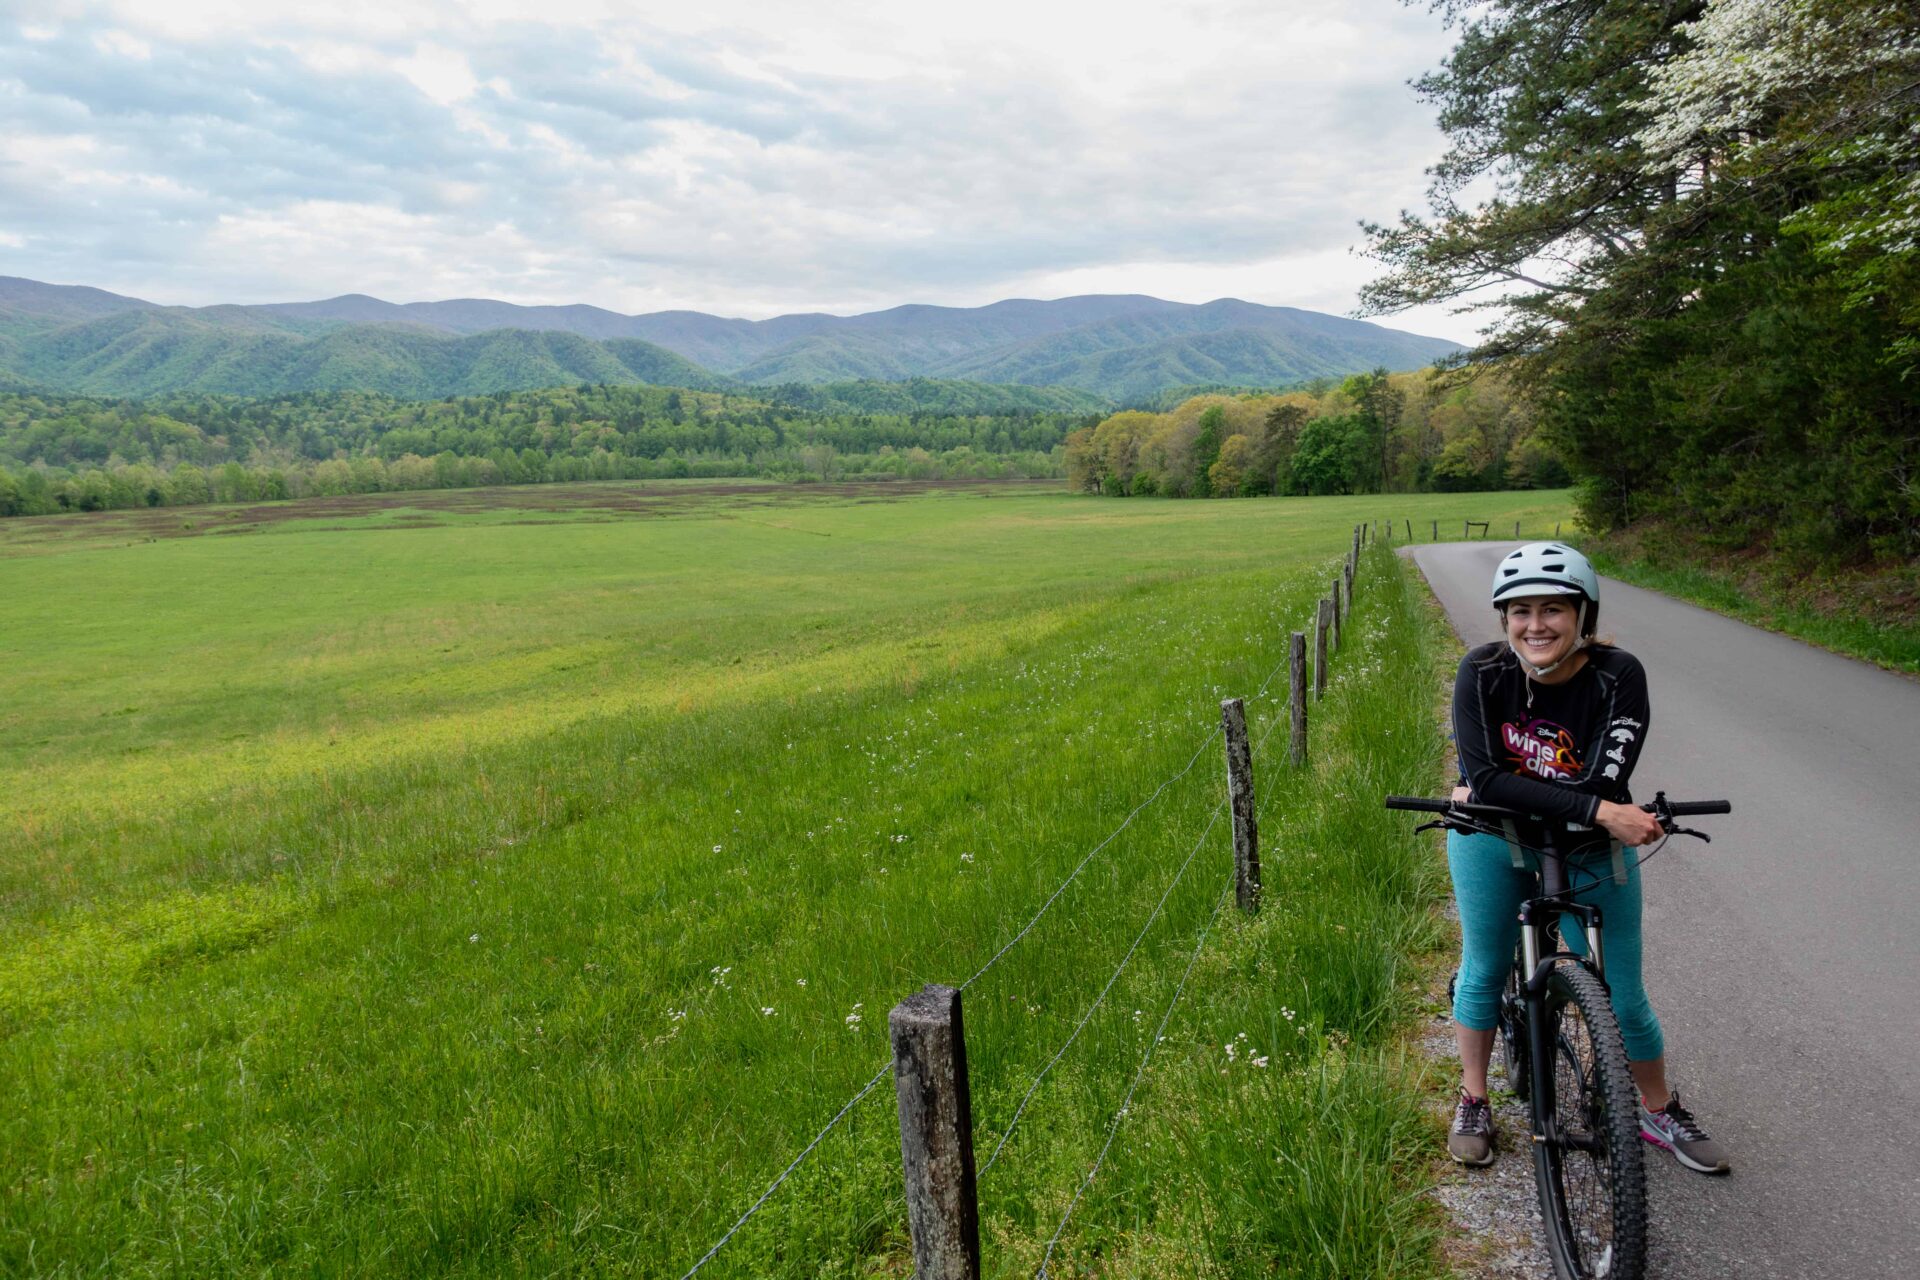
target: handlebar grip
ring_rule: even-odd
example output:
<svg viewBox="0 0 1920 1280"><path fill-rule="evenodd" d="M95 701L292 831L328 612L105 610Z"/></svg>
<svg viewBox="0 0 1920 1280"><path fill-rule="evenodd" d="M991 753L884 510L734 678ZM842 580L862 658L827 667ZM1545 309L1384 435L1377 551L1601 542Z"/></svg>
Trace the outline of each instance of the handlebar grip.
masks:
<svg viewBox="0 0 1920 1280"><path fill-rule="evenodd" d="M1670 802L1669 809L1675 817L1706 815L1729 814L1733 811L1730 802L1725 800L1711 800L1688 802Z"/></svg>
<svg viewBox="0 0 1920 1280"><path fill-rule="evenodd" d="M1385 807L1389 809L1436 813L1446 813L1451 807L1450 802L1426 797L1402 796L1390 795L1384 798Z"/></svg>

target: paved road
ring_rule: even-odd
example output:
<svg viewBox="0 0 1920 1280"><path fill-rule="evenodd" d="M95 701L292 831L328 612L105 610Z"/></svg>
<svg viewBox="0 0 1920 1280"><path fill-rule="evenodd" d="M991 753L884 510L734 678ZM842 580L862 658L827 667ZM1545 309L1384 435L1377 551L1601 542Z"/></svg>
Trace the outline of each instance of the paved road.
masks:
<svg viewBox="0 0 1920 1280"><path fill-rule="evenodd" d="M1665 1027L1671 1075L1693 1111L1734 1154L1732 1176L1710 1180L1658 1159L1652 1166L1654 1276L1666 1280L1709 1278L1920 1277L1920 822L1920 683L1607 579L1601 628L1644 662L1653 699L1650 735L1635 775L1635 795L1732 799L1733 816L1698 820L1714 843L1678 840L1646 867L1647 986ZM1476 644L1501 634L1486 597L1495 564L1513 542L1418 546L1412 553L1463 639Z"/></svg>

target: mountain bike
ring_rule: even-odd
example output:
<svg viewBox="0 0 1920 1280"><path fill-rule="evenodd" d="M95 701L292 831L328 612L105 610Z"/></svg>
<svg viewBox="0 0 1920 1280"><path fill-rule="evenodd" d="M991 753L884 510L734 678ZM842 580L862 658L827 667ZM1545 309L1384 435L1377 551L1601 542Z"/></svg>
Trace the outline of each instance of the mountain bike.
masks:
<svg viewBox="0 0 1920 1280"><path fill-rule="evenodd" d="M1637 1093L1605 982L1602 918L1598 907L1576 900L1581 888L1569 885L1569 860L1591 875L1611 874L1611 865L1590 866L1580 861L1603 850L1623 857L1603 831L1584 838L1527 813L1490 805L1389 795L1385 807L1441 815L1420 828L1492 835L1520 849L1519 830L1544 831L1538 846L1523 846L1537 857L1539 894L1523 903L1518 945L1500 1005L1498 1036L1511 1088L1528 1105L1536 1182L1551 1260L1559 1280L1641 1280L1646 1266L1646 1185ZM1677 817L1731 813L1728 801L1669 802L1662 793L1642 808L1656 816L1666 834L1711 838L1676 824ZM1576 919L1586 942L1585 956L1564 949L1559 932L1562 917Z"/></svg>

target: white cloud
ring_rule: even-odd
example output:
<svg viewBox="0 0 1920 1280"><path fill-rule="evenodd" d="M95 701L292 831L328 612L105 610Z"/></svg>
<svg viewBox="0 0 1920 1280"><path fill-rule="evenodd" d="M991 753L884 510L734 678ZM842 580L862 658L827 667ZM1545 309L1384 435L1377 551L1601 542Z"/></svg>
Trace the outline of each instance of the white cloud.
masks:
<svg viewBox="0 0 1920 1280"><path fill-rule="evenodd" d="M1438 19L1380 0L1346 6L985 0L963 7L857 0L800 9L759 0L710 0L702 6L550 0L354 0L318 7L226 0L31 4L38 38L0 44L0 86L12 85L13 138L0 141L0 202L11 211L0 272L96 284L173 302L264 301L362 291L402 300L459 295L643 309L682 307L758 316L797 309L859 310L911 301L972 304L1016 293L1144 292L1196 302L1219 296L1345 312L1371 267L1349 253L1361 218L1386 219L1416 199L1441 140L1404 83L1446 51ZM1467 337L1477 322L1448 319L1424 331Z"/></svg>
<svg viewBox="0 0 1920 1280"><path fill-rule="evenodd" d="M445 105L471 97L478 84L465 57L458 52L433 45L424 44L417 47L410 56L395 63L394 68L433 102Z"/></svg>

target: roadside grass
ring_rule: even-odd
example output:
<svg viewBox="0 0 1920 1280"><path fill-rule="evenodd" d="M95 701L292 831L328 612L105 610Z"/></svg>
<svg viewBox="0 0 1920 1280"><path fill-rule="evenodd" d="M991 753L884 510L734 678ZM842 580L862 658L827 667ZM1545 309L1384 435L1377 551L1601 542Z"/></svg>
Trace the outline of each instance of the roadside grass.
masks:
<svg viewBox="0 0 1920 1280"><path fill-rule="evenodd" d="M993 1275L1029 1273L1095 1154L1227 875L1224 817L1168 891L1219 799L1218 699L1246 694L1256 740L1284 709L1284 631L1304 626L1354 523L1386 503L1420 518L1563 519L1564 494L1177 504L946 492L897 502L795 504L775 527L712 515L525 527L449 517L439 529L301 529L0 558L5 761L0 767L0 1081L15 1103L0 1121L0 1269L10 1274L680 1274L886 1059L885 1010L924 980L959 981L992 954L1136 803L1195 761L1063 894L1050 915L966 996L981 1159L1165 894L1164 911L981 1185ZM1305 775L1283 765L1284 724L1259 758L1268 905L1250 921L1222 912L1105 1164L1061 1240L1074 1266L1157 1274L1421 1275L1435 1267L1410 1179L1426 1129L1387 1036L1407 954L1431 942L1432 850L1380 816L1378 794L1430 785L1442 745L1431 721L1433 628L1383 548L1369 562ZM883 1082L702 1274L847 1276L908 1271L890 1087Z"/></svg>
<svg viewBox="0 0 1920 1280"><path fill-rule="evenodd" d="M1910 674L1920 673L1920 571L1912 564L1848 573L1795 573L1771 558L1734 557L1670 543L1670 537L1658 533L1642 537L1604 539L1593 550L1592 559L1603 573L1851 657Z"/></svg>

